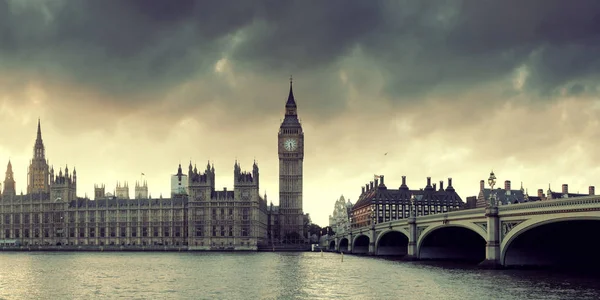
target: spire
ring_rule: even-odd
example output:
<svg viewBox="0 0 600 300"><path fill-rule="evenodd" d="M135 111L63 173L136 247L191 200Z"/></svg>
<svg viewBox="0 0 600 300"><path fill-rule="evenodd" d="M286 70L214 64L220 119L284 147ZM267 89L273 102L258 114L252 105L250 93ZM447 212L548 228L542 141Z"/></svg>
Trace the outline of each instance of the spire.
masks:
<svg viewBox="0 0 600 300"><path fill-rule="evenodd" d="M287 102L286 103L286 108L296 108L296 105L293 93L293 79L291 75L290 77L290 88Z"/></svg>
<svg viewBox="0 0 600 300"><path fill-rule="evenodd" d="M41 125L39 117L38 119L37 136L34 147L34 159L44 159L45 157L45 151L41 134Z"/></svg>
<svg viewBox="0 0 600 300"><path fill-rule="evenodd" d="M523 183L521 180L521 189L520 187L521 192L524 192Z"/></svg>
<svg viewBox="0 0 600 300"><path fill-rule="evenodd" d="M9 158L8 166L7 164L7 169L2 192L3 196L8 198L16 195L15 187L15 183L12 169L12 165Z"/></svg>
<svg viewBox="0 0 600 300"><path fill-rule="evenodd" d="M41 140L42 139L41 136L41 129L40 118L38 118L37 136L37 140Z"/></svg>

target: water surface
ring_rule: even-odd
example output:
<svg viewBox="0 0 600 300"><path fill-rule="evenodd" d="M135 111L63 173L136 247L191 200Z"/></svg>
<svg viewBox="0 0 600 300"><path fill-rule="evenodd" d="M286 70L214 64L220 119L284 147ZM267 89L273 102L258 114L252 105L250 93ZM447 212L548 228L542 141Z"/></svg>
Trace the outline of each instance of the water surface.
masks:
<svg viewBox="0 0 600 300"><path fill-rule="evenodd" d="M340 254L328 253L179 253L139 253L5 252L0 254L0 299L461 299L600 299L600 283L596 277L553 272L513 270L482 270L462 264L393 261L379 258L345 255L342 263Z"/></svg>

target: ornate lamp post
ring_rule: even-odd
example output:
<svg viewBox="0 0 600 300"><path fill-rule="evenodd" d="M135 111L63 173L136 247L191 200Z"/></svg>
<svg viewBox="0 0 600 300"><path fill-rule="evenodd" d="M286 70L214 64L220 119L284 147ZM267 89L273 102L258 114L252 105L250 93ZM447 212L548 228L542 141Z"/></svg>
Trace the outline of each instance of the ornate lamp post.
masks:
<svg viewBox="0 0 600 300"><path fill-rule="evenodd" d="M411 203L410 208L410 217L416 217L416 208L415 204L416 198L414 194L411 194L410 203Z"/></svg>
<svg viewBox="0 0 600 300"><path fill-rule="evenodd" d="M490 177L488 179L488 183L490 187L490 192L489 201L488 205L491 207L495 207L496 205L496 201L495 196L493 190L494 186L496 182L496 177L493 171L490 173Z"/></svg>

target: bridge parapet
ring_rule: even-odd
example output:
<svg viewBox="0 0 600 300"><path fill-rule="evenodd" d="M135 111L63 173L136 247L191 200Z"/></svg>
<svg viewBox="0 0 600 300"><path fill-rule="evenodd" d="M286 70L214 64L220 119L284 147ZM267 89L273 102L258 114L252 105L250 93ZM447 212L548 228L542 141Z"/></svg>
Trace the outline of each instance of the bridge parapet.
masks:
<svg viewBox="0 0 600 300"><path fill-rule="evenodd" d="M524 211L529 210L536 210L537 212L547 210L552 210L557 208L562 207L566 208L570 206L574 208L578 208L597 207L600 205L600 196L596 195L587 196L568 198L552 200L540 201L516 204L507 205L498 207L499 212L512 212L516 210Z"/></svg>
<svg viewBox="0 0 600 300"><path fill-rule="evenodd" d="M455 218L470 217L475 216L480 217L485 215L485 208L475 208L477 209L472 209L455 211L444 213L431 214L426 216L420 216L416 217L417 223L442 219L450 219Z"/></svg>

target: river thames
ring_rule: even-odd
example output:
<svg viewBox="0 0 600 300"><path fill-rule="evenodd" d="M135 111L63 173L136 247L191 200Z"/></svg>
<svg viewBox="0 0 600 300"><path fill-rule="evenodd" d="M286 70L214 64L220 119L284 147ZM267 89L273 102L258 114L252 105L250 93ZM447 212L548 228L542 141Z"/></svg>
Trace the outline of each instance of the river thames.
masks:
<svg viewBox="0 0 600 300"><path fill-rule="evenodd" d="M516 270L481 270L474 266L444 263L395 261L381 258L344 255L329 253L156 253L107 252L101 253L79 252L0 252L0 299L462 299L600 299L600 284L597 277L551 272Z"/></svg>

